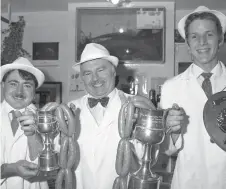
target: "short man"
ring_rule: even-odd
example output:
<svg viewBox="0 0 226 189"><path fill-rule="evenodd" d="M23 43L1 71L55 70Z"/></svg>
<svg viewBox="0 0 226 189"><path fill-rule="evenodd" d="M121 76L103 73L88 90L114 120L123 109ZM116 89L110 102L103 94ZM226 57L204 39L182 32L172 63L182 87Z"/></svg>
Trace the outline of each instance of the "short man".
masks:
<svg viewBox="0 0 226 189"><path fill-rule="evenodd" d="M187 43L193 62L193 64L183 73L169 80L164 84L162 89L161 106L165 109L173 107L169 112L166 122L167 127L171 130L172 143L171 144L171 149L176 147L179 151L171 187L173 189L226 189L226 152L212 142L205 128L203 121L203 108L210 95L221 91L226 90L226 69L224 64L218 60L218 51L224 41L224 33L226 30L226 16L220 12L214 10L210 10L206 7L200 6L193 12L183 17L178 24L178 30ZM181 134L177 133L181 130Z"/></svg>
<svg viewBox="0 0 226 189"><path fill-rule="evenodd" d="M48 189L47 182L30 182L38 173L38 165L32 162L36 159L39 152L42 148L42 144L38 135L34 135L35 129L31 129L31 125L34 124L34 118L33 113L36 109L32 102L35 96L35 89L41 86L45 78L43 73L32 65L27 58L20 57L11 64L1 66L1 81L4 98L4 100L1 104L1 155L1 189Z"/></svg>
<svg viewBox="0 0 226 189"><path fill-rule="evenodd" d="M118 64L118 58L110 55L107 49L101 45L93 43L87 44L81 56L81 61L73 66L76 70L80 69L81 80L83 80L85 88L88 94L80 98L69 103L72 103L81 110L80 115L81 132L78 140L81 152L80 163L77 171L77 189L111 189L113 185L114 179L118 176L115 170L115 165L118 143L120 139L118 132L118 116L122 103L126 98L127 95L121 91L115 88L115 84L116 68Z"/></svg>

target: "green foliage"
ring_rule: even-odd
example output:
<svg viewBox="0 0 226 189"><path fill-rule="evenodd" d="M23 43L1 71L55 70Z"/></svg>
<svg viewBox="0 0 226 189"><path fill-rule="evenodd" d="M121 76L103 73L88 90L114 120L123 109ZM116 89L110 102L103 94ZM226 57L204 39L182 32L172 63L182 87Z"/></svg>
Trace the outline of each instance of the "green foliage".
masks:
<svg viewBox="0 0 226 189"><path fill-rule="evenodd" d="M19 16L19 20L17 22L13 22L9 25L9 29L6 29L2 31L2 34L6 34L9 33L8 36L5 37L3 41L1 52L1 63L2 65L6 64L11 63L19 57L31 57L31 56L27 51L22 48L24 31L25 25L25 21L23 16Z"/></svg>

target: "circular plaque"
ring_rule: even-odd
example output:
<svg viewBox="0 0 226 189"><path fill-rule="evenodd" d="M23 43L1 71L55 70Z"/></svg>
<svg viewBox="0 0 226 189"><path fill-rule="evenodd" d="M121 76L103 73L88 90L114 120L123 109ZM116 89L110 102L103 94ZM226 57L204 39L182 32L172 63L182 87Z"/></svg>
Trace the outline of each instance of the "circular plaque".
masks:
<svg viewBox="0 0 226 189"><path fill-rule="evenodd" d="M211 96L206 103L204 107L203 114L204 124L208 133L213 141L222 149L225 151L226 151L226 91L221 91L223 92L219 92Z"/></svg>

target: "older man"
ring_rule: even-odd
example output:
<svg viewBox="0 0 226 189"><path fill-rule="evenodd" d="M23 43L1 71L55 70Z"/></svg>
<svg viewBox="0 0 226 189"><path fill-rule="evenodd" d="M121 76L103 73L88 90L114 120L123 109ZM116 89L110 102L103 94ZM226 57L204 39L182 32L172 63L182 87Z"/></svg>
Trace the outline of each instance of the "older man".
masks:
<svg viewBox="0 0 226 189"><path fill-rule="evenodd" d="M107 49L101 45L93 43L87 44L81 56L81 61L73 66L75 69L80 71L81 79L83 80L85 88L88 94L80 98L69 103L72 103L81 110L80 114L81 132L78 140L81 152L80 163L77 172L77 189L111 189L113 185L114 180L117 176L115 169L115 165L118 143L120 139L118 132L118 116L122 103L126 98L127 95L115 88L115 84L116 68L118 64L118 58L110 55Z"/></svg>
<svg viewBox="0 0 226 189"><path fill-rule="evenodd" d="M31 126L34 122L33 113L36 109L32 102L35 96L35 89L41 86L44 81L44 74L38 69L33 66L27 58L20 57L11 64L1 66L1 81L4 98L4 100L1 104L1 170L1 189L47 189L48 187L47 182L37 182L31 183L30 181L38 174L38 165L32 162L36 159L40 149L42 149L41 141L38 135L34 135L34 130Z"/></svg>
<svg viewBox="0 0 226 189"><path fill-rule="evenodd" d="M182 18L178 24L178 29L182 37L186 40L193 62L187 70L181 74L169 80L163 85L162 92L162 99L161 104L164 109L174 107L168 113L167 121L166 123L170 130L172 139L171 150L180 150L178 156L175 169L171 189L226 189L226 152L213 143L205 128L203 121L203 109L208 97L217 92L226 91L226 70L225 66L218 58L218 52L224 41L224 34L226 30L226 16L220 12L206 8L208 7L200 6L196 10ZM177 133L181 128L181 134Z"/></svg>

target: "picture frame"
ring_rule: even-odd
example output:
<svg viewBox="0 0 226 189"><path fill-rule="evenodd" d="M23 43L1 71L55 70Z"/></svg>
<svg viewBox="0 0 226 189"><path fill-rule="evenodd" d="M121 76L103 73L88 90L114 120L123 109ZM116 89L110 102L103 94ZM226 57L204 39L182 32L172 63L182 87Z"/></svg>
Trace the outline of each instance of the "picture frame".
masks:
<svg viewBox="0 0 226 189"><path fill-rule="evenodd" d="M59 58L59 42L33 42L32 47L32 59L35 60L58 60Z"/></svg>
<svg viewBox="0 0 226 189"><path fill-rule="evenodd" d="M173 30L175 31L174 34L174 42L177 43L185 43L185 39L182 37L177 29Z"/></svg>
<svg viewBox="0 0 226 189"><path fill-rule="evenodd" d="M75 61L79 61L82 52L86 44L91 43L97 43L102 45L107 48L111 55L118 57L120 64L159 64L165 64L165 50L166 16L166 7L159 5L154 5L134 6L130 9L124 7L120 7L116 11L115 7L99 6L95 7L91 7L87 6L76 7L76 44ZM91 23L96 23L94 27Z"/></svg>
<svg viewBox="0 0 226 189"><path fill-rule="evenodd" d="M37 108L41 108L46 104L50 102L56 102L60 104L61 102L62 104L62 82L44 82L42 86L36 90L35 98L33 102L33 103Z"/></svg>

